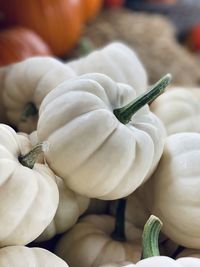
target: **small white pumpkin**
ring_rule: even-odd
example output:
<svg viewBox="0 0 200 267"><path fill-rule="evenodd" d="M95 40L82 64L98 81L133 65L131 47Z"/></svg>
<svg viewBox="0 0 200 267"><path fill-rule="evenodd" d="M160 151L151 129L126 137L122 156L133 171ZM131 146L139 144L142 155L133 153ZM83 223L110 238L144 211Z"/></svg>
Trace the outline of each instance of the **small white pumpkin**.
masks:
<svg viewBox="0 0 200 267"><path fill-rule="evenodd" d="M200 132L200 125L198 122L200 119L200 89L190 89L174 87L167 91L153 102L150 107L153 112L162 120L166 128L168 135L181 132Z"/></svg>
<svg viewBox="0 0 200 267"><path fill-rule="evenodd" d="M56 182L58 187L59 193L59 204L55 215L53 220L48 226L39 238L37 238L37 241L42 241L47 240L51 238L57 234L60 234L70 229L77 221L81 214L83 214L87 208L90 202L88 198L79 195L75 193L68 188L66 186L61 178L57 177L56 178Z"/></svg>
<svg viewBox="0 0 200 267"><path fill-rule="evenodd" d="M35 130L37 124L38 116L37 112L42 101L45 96L55 87L62 82L71 78L75 77L75 74L71 68L65 65L59 61L53 58L49 57L33 57L12 65L8 68L4 78L4 81L2 85L5 109L6 109L7 116L11 124L16 126L18 130L23 131L29 133Z"/></svg>
<svg viewBox="0 0 200 267"><path fill-rule="evenodd" d="M95 51L91 53L87 56L78 60L73 61L67 64L79 75L85 74L87 73L96 72L104 74L108 76L112 79L117 82L129 84L135 88L137 95L140 94L146 90L148 85L147 74L141 62L135 52L126 45L118 42L115 42L108 45L101 49Z"/></svg>
<svg viewBox="0 0 200 267"><path fill-rule="evenodd" d="M112 263L104 264L97 267L135 267L135 264L128 262L124 262L120 263Z"/></svg>
<svg viewBox="0 0 200 267"><path fill-rule="evenodd" d="M200 262L198 259L190 258L183 258L179 260L176 261L170 258L163 256L155 256L157 257L153 257L146 259L142 260L135 264L127 263L112 263L99 266L97 267L199 267Z"/></svg>
<svg viewBox="0 0 200 267"><path fill-rule="evenodd" d="M165 235L178 244L186 247L200 249L200 196L199 192L200 188L200 133L179 133L169 136L166 140L164 151L160 162L155 172L152 177L145 186L151 185L152 199L153 199L152 204L149 208L150 211L161 219L163 223L163 231Z"/></svg>
<svg viewBox="0 0 200 267"><path fill-rule="evenodd" d="M13 129L6 125L0 123L0 205L0 247L11 245L23 245L29 243L39 236L52 220L56 212L58 205L59 196L57 186L55 182L55 176L49 168L43 164L33 164L35 158L31 158L31 162L26 163L28 167L21 164L19 160L19 157L27 153L30 149L31 145L28 138L21 135L17 135Z"/></svg>
<svg viewBox="0 0 200 267"><path fill-rule="evenodd" d="M89 199L83 196L77 194L72 191L66 186L62 178L56 176L55 181L58 187L59 195L59 202L57 210L55 215L51 223L47 227L44 231L37 239L38 242L48 240L55 236L56 234L60 234L68 230L76 223L78 219L87 209L90 203ZM33 131L30 135L22 133L19 135L25 136L29 138L28 141L30 146L30 142L33 147L37 145L38 143L37 131ZM43 153L39 154L37 159L37 163L44 163L45 161ZM30 152L31 147L29 147Z"/></svg>
<svg viewBox="0 0 200 267"><path fill-rule="evenodd" d="M118 109L137 97L134 89L128 85L116 83L108 77L102 74L94 74L88 74L61 84L46 96L41 105L39 112L39 118L37 130L39 141L47 141L49 148L45 153L45 158L48 164L55 173L64 179L68 187L80 194L88 197L108 200L121 198L128 195L135 190L147 179L155 168L162 154L165 137L165 130L163 124L154 114L149 111L148 105L146 105L133 115L128 107L128 115L125 116L126 108ZM166 76L155 85L156 92L166 87L170 79L170 76ZM137 107L141 104L140 100L136 99Z"/></svg>
<svg viewBox="0 0 200 267"><path fill-rule="evenodd" d="M57 254L68 263L70 267L88 267L97 266L106 263L111 262L128 261L137 262L141 257L141 239L142 231L136 228L131 224L127 222L125 224L126 235L127 239L122 241L115 240L111 235L113 233L115 225L115 218L107 215L88 215L80 220L69 232L65 234L57 244L56 253Z"/></svg>
<svg viewBox="0 0 200 267"><path fill-rule="evenodd" d="M3 267L68 267L67 263L66 263L61 259L52 253L44 249L40 248L30 248L22 246L8 246L10 247L5 247L0 249L0 266Z"/></svg>

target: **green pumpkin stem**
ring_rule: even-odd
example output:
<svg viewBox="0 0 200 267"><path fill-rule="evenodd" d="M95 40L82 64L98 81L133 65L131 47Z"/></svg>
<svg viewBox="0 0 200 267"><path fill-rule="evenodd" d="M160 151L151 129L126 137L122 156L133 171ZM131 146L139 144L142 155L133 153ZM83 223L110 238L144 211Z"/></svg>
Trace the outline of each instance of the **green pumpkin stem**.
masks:
<svg viewBox="0 0 200 267"><path fill-rule="evenodd" d="M168 74L163 77L156 83L146 92L144 93L128 104L121 108L115 109L113 112L118 119L121 123L125 124L129 123L129 122L134 114L145 105L153 101L161 94L162 94L167 86L171 82L172 76L171 78L171 74Z"/></svg>
<svg viewBox="0 0 200 267"><path fill-rule="evenodd" d="M144 227L142 238L143 255L143 259L155 256L160 256L159 247L159 243L158 238L159 240L159 234L162 227L162 223L160 220L160 219L153 215L151 215Z"/></svg>
<svg viewBox="0 0 200 267"><path fill-rule="evenodd" d="M86 37L85 37L81 39L79 44L78 47L79 57L80 55L82 56L86 55L93 51L94 49L94 48L90 39Z"/></svg>
<svg viewBox="0 0 200 267"><path fill-rule="evenodd" d="M38 114L38 110L35 105L35 104L31 102L29 103L28 103L23 111L23 113L21 115L20 121L25 122L26 122L26 121L28 117L32 117Z"/></svg>
<svg viewBox="0 0 200 267"><path fill-rule="evenodd" d="M118 200L116 213L115 222L115 228L112 234L111 233L112 238L118 241L122 241L120 242L126 241L125 228L125 215L126 199L124 198Z"/></svg>
<svg viewBox="0 0 200 267"><path fill-rule="evenodd" d="M43 145L44 144L40 143L38 144L34 147L33 148L31 151L24 155L22 156L21 154L18 158L19 162L24 166L30 168L31 170L34 166L36 162L39 155L40 154L43 152Z"/></svg>

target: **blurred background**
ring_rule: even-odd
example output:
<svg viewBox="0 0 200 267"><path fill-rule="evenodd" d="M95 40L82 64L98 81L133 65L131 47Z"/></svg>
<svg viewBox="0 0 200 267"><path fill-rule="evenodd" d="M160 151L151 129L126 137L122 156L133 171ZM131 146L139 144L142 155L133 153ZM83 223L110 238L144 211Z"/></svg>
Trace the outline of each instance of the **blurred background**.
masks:
<svg viewBox="0 0 200 267"><path fill-rule="evenodd" d="M96 49L101 47L113 41L121 41L129 46L136 51L147 70L150 83L152 83L159 79L164 73L171 72L174 78L173 83L186 86L200 86L200 0L38 0L0 0L0 66L5 66L32 56L43 56L52 55L64 61L68 61L85 55Z"/></svg>

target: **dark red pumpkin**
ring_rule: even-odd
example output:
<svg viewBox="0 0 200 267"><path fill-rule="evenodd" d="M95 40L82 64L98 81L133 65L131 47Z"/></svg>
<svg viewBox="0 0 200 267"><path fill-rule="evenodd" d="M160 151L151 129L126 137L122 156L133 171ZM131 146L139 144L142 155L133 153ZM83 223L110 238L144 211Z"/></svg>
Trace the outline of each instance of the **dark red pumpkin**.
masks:
<svg viewBox="0 0 200 267"><path fill-rule="evenodd" d="M32 31L28 29L21 27L14 27L0 32L0 66L1 66L13 63L19 61L23 60L29 57L39 55L52 55L50 49L46 43L36 34Z"/></svg>
<svg viewBox="0 0 200 267"><path fill-rule="evenodd" d="M125 1L126 0L105 0L105 6L108 7L112 8L113 7L119 7L123 5Z"/></svg>
<svg viewBox="0 0 200 267"><path fill-rule="evenodd" d="M189 32L186 38L186 44L189 48L191 51L195 52L200 51L200 24L196 24L198 25L193 26L191 30Z"/></svg>
<svg viewBox="0 0 200 267"><path fill-rule="evenodd" d="M68 52L74 47L78 40L83 26L82 19L82 5L81 0L0 0L0 9L3 13L4 18L4 22L11 25L18 24L29 28L33 30L39 34L48 44L52 50L55 55L60 56L64 55Z"/></svg>

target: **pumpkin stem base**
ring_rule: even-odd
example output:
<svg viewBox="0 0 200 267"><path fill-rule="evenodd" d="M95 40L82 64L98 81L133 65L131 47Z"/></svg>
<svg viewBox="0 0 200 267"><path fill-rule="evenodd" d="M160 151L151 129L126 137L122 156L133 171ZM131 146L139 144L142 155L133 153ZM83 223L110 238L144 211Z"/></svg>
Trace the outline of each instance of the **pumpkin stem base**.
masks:
<svg viewBox="0 0 200 267"><path fill-rule="evenodd" d="M33 169L34 166L36 162L39 155L40 154L43 152L43 144L41 143L37 145L32 149L32 150L25 155L20 155L18 158L19 161L22 165L31 169Z"/></svg>
<svg viewBox="0 0 200 267"><path fill-rule="evenodd" d="M35 104L31 102L27 104L21 115L20 120L22 122L26 122L27 120L27 118L36 116L37 114L38 116L38 110L35 105Z"/></svg>

